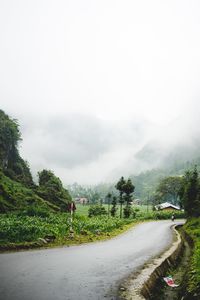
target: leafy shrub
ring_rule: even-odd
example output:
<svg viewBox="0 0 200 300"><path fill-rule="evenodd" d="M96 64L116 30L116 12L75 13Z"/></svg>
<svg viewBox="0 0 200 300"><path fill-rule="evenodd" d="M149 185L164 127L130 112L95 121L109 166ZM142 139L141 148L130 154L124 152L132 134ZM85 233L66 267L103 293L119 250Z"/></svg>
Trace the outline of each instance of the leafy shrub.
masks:
<svg viewBox="0 0 200 300"><path fill-rule="evenodd" d="M127 218L129 218L133 212L133 211L130 205L126 205L124 209L123 208L124 213L124 217Z"/></svg>
<svg viewBox="0 0 200 300"><path fill-rule="evenodd" d="M88 211L88 216L90 217L97 216L106 215L107 213L105 207L101 205L93 205L92 207L91 205Z"/></svg>

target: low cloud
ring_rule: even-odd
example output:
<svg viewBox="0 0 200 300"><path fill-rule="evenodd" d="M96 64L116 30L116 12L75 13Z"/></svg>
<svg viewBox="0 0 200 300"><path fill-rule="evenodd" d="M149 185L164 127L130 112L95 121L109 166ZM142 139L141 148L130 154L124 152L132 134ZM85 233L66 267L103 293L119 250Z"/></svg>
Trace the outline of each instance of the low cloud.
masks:
<svg viewBox="0 0 200 300"><path fill-rule="evenodd" d="M28 160L35 176L38 170L43 168L52 169L58 172L65 182L81 181L82 182L92 182L103 181L107 179L111 180L110 174L112 174L116 168L121 168L126 163L127 157L131 157L144 144L148 134L147 123L136 120L127 122L107 121L89 115L73 114L61 114L47 119L38 117L36 122L33 115L28 117L26 115L22 116L22 131L23 141L21 145L21 153L23 157Z"/></svg>
<svg viewBox="0 0 200 300"><path fill-rule="evenodd" d="M193 102L194 106L188 106L187 114L183 113L176 119L166 125L158 126L143 119L134 117L130 120L122 121L107 121L94 116L83 114L60 114L48 116L48 118L36 115L21 115L19 122L21 126L23 141L20 148L22 156L30 162L30 165L35 178L38 171L44 168L51 169L63 180L65 184L76 182L88 184L115 180L123 175L137 174L142 171L161 166L174 159L182 159L188 160L199 155L200 140L199 135L199 106L198 102Z"/></svg>

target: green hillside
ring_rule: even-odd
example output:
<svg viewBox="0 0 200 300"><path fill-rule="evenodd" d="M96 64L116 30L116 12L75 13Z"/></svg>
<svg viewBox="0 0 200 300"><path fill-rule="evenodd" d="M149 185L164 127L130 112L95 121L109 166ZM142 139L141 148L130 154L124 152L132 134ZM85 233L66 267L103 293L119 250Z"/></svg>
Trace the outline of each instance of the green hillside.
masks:
<svg viewBox="0 0 200 300"><path fill-rule="evenodd" d="M21 135L18 123L15 119L12 119L1 110L0 111L0 212L3 213L16 210L25 210L34 212L42 209L47 210L49 209L58 211L67 210L68 205L71 201L71 197L67 190L63 188L61 180L55 176L53 172L48 170L43 170L38 173L39 179L39 185L36 185L33 181L28 163L21 158L18 150L18 146L21 140Z"/></svg>
<svg viewBox="0 0 200 300"><path fill-rule="evenodd" d="M25 210L31 207L41 207L39 208L58 210L59 208L55 205L54 205L38 196L31 188L28 188L22 184L11 179L6 176L1 172L0 173L0 212L6 212L16 210Z"/></svg>

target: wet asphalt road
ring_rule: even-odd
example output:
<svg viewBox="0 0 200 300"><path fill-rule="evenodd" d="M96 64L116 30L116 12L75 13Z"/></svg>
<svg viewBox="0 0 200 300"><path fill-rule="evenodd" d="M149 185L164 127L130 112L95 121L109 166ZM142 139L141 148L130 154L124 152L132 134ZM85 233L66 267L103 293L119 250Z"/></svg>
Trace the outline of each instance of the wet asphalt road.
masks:
<svg viewBox="0 0 200 300"><path fill-rule="evenodd" d="M0 300L87 300L116 299L116 294L117 288L121 280L153 257L157 255L170 245L172 241L171 221L158 221L156 222L150 222L138 225L126 233L111 240L103 242L93 243L85 245L43 250L12 253L0 254Z"/></svg>

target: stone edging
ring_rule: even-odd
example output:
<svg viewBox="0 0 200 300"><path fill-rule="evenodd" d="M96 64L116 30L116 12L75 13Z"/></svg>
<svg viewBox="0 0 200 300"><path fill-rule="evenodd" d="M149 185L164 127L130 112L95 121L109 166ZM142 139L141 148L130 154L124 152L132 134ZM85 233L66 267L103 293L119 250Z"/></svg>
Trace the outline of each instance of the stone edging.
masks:
<svg viewBox="0 0 200 300"><path fill-rule="evenodd" d="M163 276L168 269L175 263L178 257L183 249L183 243L180 236L175 227L177 227L180 225L173 225L172 227L176 235L176 239L173 243L169 250L168 250L160 257L155 259L142 270L137 277L132 279L128 279L126 286L126 291L121 293L122 299L131 300L140 300L149 299L152 290L155 286L157 279Z"/></svg>

